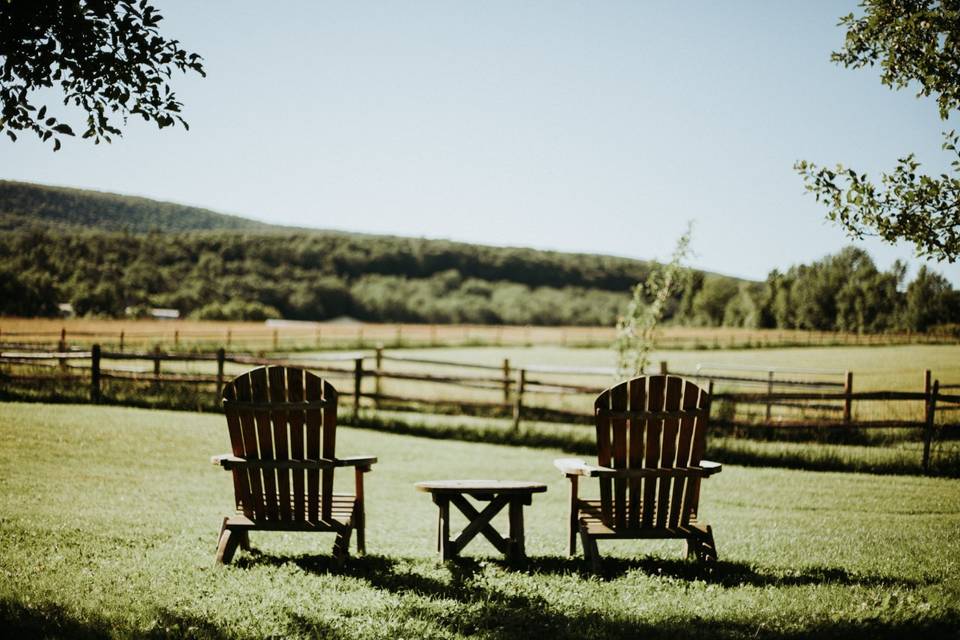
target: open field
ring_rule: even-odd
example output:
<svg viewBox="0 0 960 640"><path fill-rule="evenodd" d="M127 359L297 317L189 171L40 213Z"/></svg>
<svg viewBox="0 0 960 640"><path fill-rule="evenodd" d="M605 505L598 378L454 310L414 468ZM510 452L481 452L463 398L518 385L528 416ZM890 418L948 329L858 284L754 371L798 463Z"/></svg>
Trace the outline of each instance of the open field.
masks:
<svg viewBox="0 0 960 640"><path fill-rule="evenodd" d="M671 371L694 371L698 366L747 365L760 368L809 369L832 370L840 374L844 371L853 371L857 390L878 390L882 389L915 390L922 387L924 369L931 369L942 382L960 383L960 345L898 345L896 346L744 349L699 351L658 349L650 355L653 368L661 361L667 362ZM421 357L468 363L476 363L499 366L506 357L514 369L541 365L613 369L616 363L616 354L609 348L566 348L555 346L535 347L492 348L472 347L433 349L404 349L401 354L406 357ZM573 376L569 379L604 383L612 380L612 376L580 377ZM311 352L296 355L309 357Z"/></svg>
<svg viewBox="0 0 960 640"><path fill-rule="evenodd" d="M262 351L267 350L343 349L384 347L501 346L526 346L545 345L591 347L608 347L616 337L613 327L409 324L388 324L357 322L281 322L273 325L262 322L56 318L1 318L0 323L0 342L54 345L64 336L68 345L83 347L98 343L110 348L151 348L157 344L166 350L210 350L222 347L232 350ZM958 344L958 337L946 334L923 334L901 333L861 335L850 333L771 329L749 329L725 327L667 327L658 330L658 342L665 347L687 349L759 348L783 346L802 346L910 344Z"/></svg>
<svg viewBox="0 0 960 640"><path fill-rule="evenodd" d="M709 567L683 561L678 542L634 542L603 545L607 558L602 579L584 576L581 561L563 557L566 484L550 463L563 452L427 439L345 428L338 434L340 455L371 453L381 457L368 479L368 557L351 559L342 571L328 562L330 535L254 534L255 554L242 554L234 567L212 567L217 525L233 504L229 476L207 463L209 455L227 449L226 429L221 416L100 407L4 403L0 405L0 623L10 637L363 637L618 638L651 637L894 638L930 633L952 638L960 626L960 486L956 480L816 473L728 466L703 486L703 515L714 524L721 561ZM502 564L485 541L468 546L466 559L439 566L433 555L434 508L428 497L413 490L415 480L447 477L491 477L548 481L550 489L526 510L530 565L519 570Z"/></svg>

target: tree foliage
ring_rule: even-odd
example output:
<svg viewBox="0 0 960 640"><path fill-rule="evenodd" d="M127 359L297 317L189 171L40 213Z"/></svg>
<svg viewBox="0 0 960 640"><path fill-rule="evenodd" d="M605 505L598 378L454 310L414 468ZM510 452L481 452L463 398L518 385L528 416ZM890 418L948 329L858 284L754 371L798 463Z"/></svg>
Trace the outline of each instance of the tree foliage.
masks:
<svg viewBox="0 0 960 640"><path fill-rule="evenodd" d="M900 158L894 170L880 175L879 184L863 174L839 164L832 169L801 160L794 167L805 181L807 190L828 207L828 218L842 226L854 238L875 234L890 244L902 239L913 242L918 255L953 263L960 254L960 155L957 135L953 131L944 133L943 148L957 158L951 160L952 174L923 175L913 153ZM881 66L881 82L893 89L904 88L914 82L919 85L918 96L935 96L941 119L945 120L960 107L960 3L955 0L865 0L860 4L864 11L862 16L846 15L839 23L847 28L844 48L832 54L832 60L849 68Z"/></svg>
<svg viewBox="0 0 960 640"><path fill-rule="evenodd" d="M936 96L941 119L947 119L950 112L960 107L960 4L955 0L866 0L860 4L865 14L858 17L851 13L841 18L840 25L847 28L844 47L839 51L832 53L831 60L848 68L872 67L878 62L881 66L881 82L893 89L905 88L915 81L921 86L917 97Z"/></svg>
<svg viewBox="0 0 960 640"><path fill-rule="evenodd" d="M45 104L35 104L34 93L57 86L62 93L64 107L80 109L87 116L82 138L91 138L98 144L123 134L118 126L133 114L162 128L178 124L189 127L180 114L182 106L169 84L173 70L205 74L200 55L182 49L178 41L164 37L157 28L162 16L145 0L3 0L0 4L0 127L15 142L20 131L32 131L44 141L53 139L54 151L61 147L60 136L74 136L74 128Z"/></svg>
<svg viewBox="0 0 960 640"><path fill-rule="evenodd" d="M57 303L70 302L79 314L115 316L152 307L173 307L194 318L255 320L273 317L321 321L346 315L369 321L431 323L468 323L612 326L631 302L630 288L615 282L610 289L585 256L416 240L327 234L219 231L138 234L96 231L79 232L40 227L21 227L0 233L0 315L45 316L57 314ZM925 331L937 325L960 322L960 296L943 277L924 268L905 288L903 265L882 272L861 249L849 248L815 262L772 272L763 283L749 283L697 272L650 276L649 265L638 271L649 285L634 291L632 337L651 339L656 323L869 332L897 330ZM643 319L645 313L660 314L654 325Z"/></svg>
<svg viewBox="0 0 960 640"><path fill-rule="evenodd" d="M795 265L785 272L772 271L764 283L742 283L737 287L711 276L691 278L693 285L686 288L679 303L681 313L670 319L675 323L714 326L720 325L753 328L774 328L865 333L892 331L926 331L936 326L960 322L960 292L955 291L946 279L924 267L903 290L907 268L901 263L895 263L888 271L880 271L865 250L849 247L835 254L808 264Z"/></svg>
<svg viewBox="0 0 960 640"><path fill-rule="evenodd" d="M57 303L70 302L80 314L117 316L154 307L173 307L195 318L245 319L284 318L320 321L347 314L368 321L612 326L625 311L636 282L649 283L635 292L631 314L655 311L663 323L756 328L791 328L869 332L903 329L919 331L960 320L960 295L940 276L925 269L906 287L903 264L881 272L865 252L853 247L811 263L771 272L765 282L754 283L692 270L668 278L651 263L608 256L482 246L447 241L302 230L270 226L197 209L143 199L0 181L0 315L56 315ZM642 323L633 325L634 334L643 334Z"/></svg>
<svg viewBox="0 0 960 640"><path fill-rule="evenodd" d="M692 225L688 225L687 231L678 239L669 263L653 268L646 282L637 283L633 289L631 298L625 312L616 322L617 335L614 347L617 352L617 373L620 378L625 378L642 375L649 363L650 354L654 347L655 331L663 319L670 301L674 299L678 291L684 290L684 281L690 272L683 264L689 257Z"/></svg>
<svg viewBox="0 0 960 640"><path fill-rule="evenodd" d="M629 297L625 287L619 291L599 288L589 273L579 272L580 256L515 249L502 249L404 239L314 233L248 233L225 231L137 234L95 231L63 233L56 228L19 228L0 234L0 277L8 278L0 287L0 315L52 315L58 302L70 302L79 314L122 316L127 308L174 307L187 316L205 319L260 319L276 317L320 321L347 314L368 321L592 325L612 324ZM589 282L591 286L573 285L576 281Z"/></svg>

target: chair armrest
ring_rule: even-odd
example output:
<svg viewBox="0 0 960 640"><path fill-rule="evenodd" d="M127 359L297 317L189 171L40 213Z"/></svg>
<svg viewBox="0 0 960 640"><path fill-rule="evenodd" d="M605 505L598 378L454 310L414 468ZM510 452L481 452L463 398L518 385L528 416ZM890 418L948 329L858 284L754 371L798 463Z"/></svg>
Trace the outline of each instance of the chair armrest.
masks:
<svg viewBox="0 0 960 640"><path fill-rule="evenodd" d="M563 473L568 476L579 476L596 477L603 475L607 472L616 473L615 470L594 465L589 465L580 459L568 458L554 459L554 465Z"/></svg>
<svg viewBox="0 0 960 640"><path fill-rule="evenodd" d="M709 477L713 475L722 471L722 464L716 462L705 460L701 460L700 467L703 471L703 477Z"/></svg>
<svg viewBox="0 0 960 640"><path fill-rule="evenodd" d="M354 456L336 459L337 466L354 466L359 471L367 472L371 470L372 465L378 461L377 457L366 455Z"/></svg>
<svg viewBox="0 0 960 640"><path fill-rule="evenodd" d="M216 464L226 469L239 468L317 470L330 469L338 467L354 466L364 471L369 470L370 466L378 461L375 456L356 456L344 458L305 460L272 460L248 459L226 454L211 457L211 463Z"/></svg>
<svg viewBox="0 0 960 640"><path fill-rule="evenodd" d="M567 476L578 476L633 479L642 478L706 477L721 471L721 464L703 460L700 466L688 467L648 468L636 468L616 469L595 465L590 465L579 459L566 458L554 460L555 466Z"/></svg>

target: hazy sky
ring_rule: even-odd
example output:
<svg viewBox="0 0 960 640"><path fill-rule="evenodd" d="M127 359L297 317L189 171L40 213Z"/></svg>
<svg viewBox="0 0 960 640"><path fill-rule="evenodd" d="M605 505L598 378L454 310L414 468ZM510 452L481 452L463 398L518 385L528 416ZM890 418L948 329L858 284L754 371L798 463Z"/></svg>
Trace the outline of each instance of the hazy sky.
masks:
<svg viewBox="0 0 960 640"><path fill-rule="evenodd" d="M0 177L148 196L284 224L652 258L666 258L689 218L696 221L693 243L698 267L761 280L769 270L823 257L848 243L843 231L830 225L791 167L797 159L846 164L871 173L894 167L895 159L913 150L930 171L946 169L935 102L882 87L875 71L850 71L829 63L829 53L843 42L837 17L855 9L855 3L835 1L621 2L504 1L266 2L159 0L163 32L204 56L209 77L173 77L192 130L158 130L131 119L123 138L102 147L68 139L60 153L23 135L16 144L0 140ZM913 251L870 242L864 244L883 269ZM960 268L942 264L936 268L960 286Z"/></svg>

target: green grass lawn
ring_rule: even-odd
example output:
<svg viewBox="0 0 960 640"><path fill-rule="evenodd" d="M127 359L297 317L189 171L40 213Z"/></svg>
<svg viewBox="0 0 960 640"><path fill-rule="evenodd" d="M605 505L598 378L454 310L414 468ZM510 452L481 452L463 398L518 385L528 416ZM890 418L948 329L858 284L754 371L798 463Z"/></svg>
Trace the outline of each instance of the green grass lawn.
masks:
<svg viewBox="0 0 960 640"><path fill-rule="evenodd" d="M682 542L601 543L607 559L602 577L587 577L581 560L564 557L566 486L550 463L561 451L430 439L343 427L337 446L341 455L373 453L382 460L368 477L368 557L353 558L340 570L329 561L332 535L253 533L254 554L240 553L233 567L212 566L218 523L233 505L229 475L208 464L209 455L228 449L223 416L91 406L0 403L0 625L6 637L230 637L299 636L341 638L487 637L492 638L777 637L903 637L923 632L956 637L960 622L960 487L957 480L810 472L730 466L703 486L702 512L713 523L721 561L705 566L682 560ZM549 493L536 496L526 515L530 564L520 569L503 564L485 541L470 543L464 560L438 565L434 552L435 506L411 485L422 478L509 478L548 481Z"/></svg>

